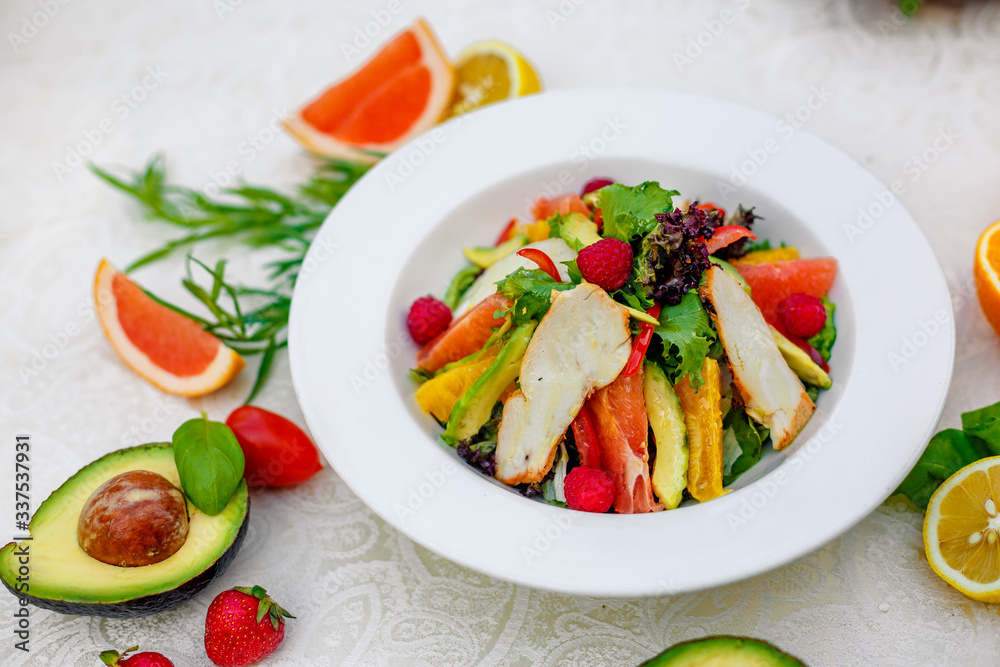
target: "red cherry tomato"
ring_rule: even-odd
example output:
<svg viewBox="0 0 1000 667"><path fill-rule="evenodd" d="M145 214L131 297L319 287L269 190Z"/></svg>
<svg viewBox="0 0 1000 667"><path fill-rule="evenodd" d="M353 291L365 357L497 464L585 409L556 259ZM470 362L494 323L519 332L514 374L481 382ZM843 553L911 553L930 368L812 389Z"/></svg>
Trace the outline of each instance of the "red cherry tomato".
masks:
<svg viewBox="0 0 1000 667"><path fill-rule="evenodd" d="M282 416L254 406L241 406L232 412L226 420L226 424L234 433L245 455L245 476L250 486L285 486L297 484L311 478L323 467L316 447L307 435L295 424Z"/></svg>

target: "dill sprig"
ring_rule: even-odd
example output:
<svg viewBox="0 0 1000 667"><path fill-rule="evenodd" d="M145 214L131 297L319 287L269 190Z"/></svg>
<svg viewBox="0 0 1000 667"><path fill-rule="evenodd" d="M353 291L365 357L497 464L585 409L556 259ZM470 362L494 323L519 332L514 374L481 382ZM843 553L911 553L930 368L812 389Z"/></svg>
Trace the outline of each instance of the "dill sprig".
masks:
<svg viewBox="0 0 1000 667"><path fill-rule="evenodd" d="M208 316L198 315L147 292L157 302L187 317L243 356L262 354L254 384L246 403L252 401L267 380L275 353L287 344L287 330L292 288L313 237L332 208L356 181L368 170L369 166L338 160L325 160L318 165L306 183L298 187L296 198L268 188L246 185L222 190L220 197L211 197L194 189L167 183L164 157L156 154L143 169L118 177L94 165L89 167L101 179L135 199L140 205L146 218L171 224L185 229L186 233L132 262L126 272L155 262L183 249L188 250L183 287L207 310ZM267 264L269 286L249 287L228 282L225 276L227 260L221 259L211 268L191 254L199 243L227 239L255 248L278 248L286 255Z"/></svg>

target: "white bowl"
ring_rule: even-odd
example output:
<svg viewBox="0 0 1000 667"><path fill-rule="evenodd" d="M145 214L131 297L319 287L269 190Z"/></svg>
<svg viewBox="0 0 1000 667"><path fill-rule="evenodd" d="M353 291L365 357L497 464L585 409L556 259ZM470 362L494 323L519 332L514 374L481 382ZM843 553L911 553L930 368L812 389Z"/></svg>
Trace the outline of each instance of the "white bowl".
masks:
<svg viewBox="0 0 1000 667"><path fill-rule="evenodd" d="M295 291L290 322L290 360L296 393L315 440L339 475L381 517L416 542L472 569L537 588L596 596L671 595L725 584L770 570L814 550L857 523L891 493L919 457L940 416L951 378L955 337L948 289L932 250L910 216L887 188L836 149L779 119L735 104L686 94L647 89L607 88L541 94L495 105L444 124L385 158L346 195L323 225L307 257ZM834 387L820 396L816 415L796 441L782 453L770 451L720 499L646 515L587 514L524 498L470 467L438 439L439 427L417 407L408 375L417 349L406 333L405 318L410 302L426 293L441 295L453 273L463 266L462 246L489 244L512 214L523 218L537 194L578 191L585 181L602 175L630 185L653 179L687 197L713 201L729 209L742 202L765 218L754 228L758 236L799 246L804 256L833 256L840 264L832 294L839 336L830 362Z"/></svg>

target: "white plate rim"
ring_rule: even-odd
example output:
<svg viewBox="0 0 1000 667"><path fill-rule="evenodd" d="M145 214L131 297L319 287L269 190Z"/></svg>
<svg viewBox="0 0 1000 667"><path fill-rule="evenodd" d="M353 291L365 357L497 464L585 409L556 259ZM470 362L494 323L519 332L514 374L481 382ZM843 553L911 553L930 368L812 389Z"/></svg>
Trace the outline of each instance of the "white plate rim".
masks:
<svg viewBox="0 0 1000 667"><path fill-rule="evenodd" d="M861 520L892 492L919 456L943 410L953 370L955 335L948 288L934 254L915 222L897 200L884 210L841 264L854 263L869 282L859 280L850 292L855 311L872 312L874 296L866 290L874 277L900 292L900 299L881 306L889 315L857 321L858 343L845 392L826 421L832 428L792 447L800 463L780 484L772 474L741 491L698 506L646 516L588 515L529 501L492 485L441 448L413 440L432 440L405 409L381 362L391 356L402 316L389 312L381 297L337 286L359 282L376 254L356 251L372 233L358 228L359 217L386 222L407 202L406 229L393 228L392 240L379 248L378 259L396 260L463 197L462 181L474 182L469 191L521 172L553 166L567 159L566 142L550 139L621 116L640 131L608 145L602 158L658 160L684 139L677 132L731 135L732 151L690 153L691 167L727 179L732 169L778 131L780 119L732 103L685 93L651 89L599 88L541 94L489 107L430 131L382 161L350 191L326 220L307 256L293 299L289 329L290 362L294 387L309 428L328 461L355 493L385 521L423 546L471 569L540 589L595 596L622 597L675 594L722 585L774 569L819 548ZM856 207L889 190L855 162L804 130L796 130L753 178L752 187L796 209L783 190L809 188L828 221L839 220L846 231ZM913 356L905 356L905 347L943 308L947 314ZM738 529L732 519L762 494L767 479L775 490ZM894 253L923 268L903 284L892 268ZM866 196L839 204L818 188L833 183ZM423 153L428 165L392 183L408 157ZM377 295L398 276L391 268L364 284ZM860 440L867 445L855 468L838 449L857 448ZM476 173L469 168L484 152L498 157ZM832 247L844 247L829 231L812 230ZM497 127L517 130L498 140ZM357 328L341 326L344 320L364 323ZM881 268L865 268L881 256ZM414 493L424 500L412 510ZM893 254L885 254L891 236ZM369 383L358 391L358 378Z"/></svg>

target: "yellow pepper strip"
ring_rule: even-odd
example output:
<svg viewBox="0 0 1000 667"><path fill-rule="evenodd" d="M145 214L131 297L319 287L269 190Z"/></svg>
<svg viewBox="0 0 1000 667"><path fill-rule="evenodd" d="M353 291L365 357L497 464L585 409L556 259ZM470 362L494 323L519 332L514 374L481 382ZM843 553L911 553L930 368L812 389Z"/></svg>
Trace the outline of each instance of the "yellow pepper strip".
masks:
<svg viewBox="0 0 1000 667"><path fill-rule="evenodd" d="M465 364L454 367L438 375L424 383L416 390L415 397L422 411L426 414L431 414L441 422L447 422L455 404L495 360L498 352L496 348L489 354L485 354Z"/></svg>
<svg viewBox="0 0 1000 667"><path fill-rule="evenodd" d="M702 503L727 493L723 488L723 459L720 368L718 362L707 356L700 371L705 382L696 392L691 385L688 376L676 383L674 388L682 408L689 441L688 490L692 497Z"/></svg>
<svg viewBox="0 0 1000 667"><path fill-rule="evenodd" d="M796 247L789 246L785 247L750 252L740 258L730 261L730 264L736 265L743 264L753 264L798 259L800 255Z"/></svg>

